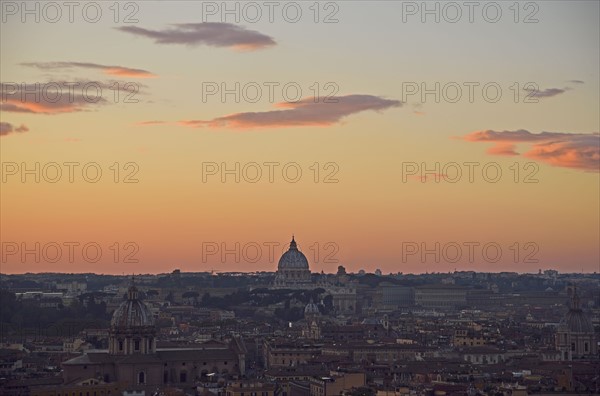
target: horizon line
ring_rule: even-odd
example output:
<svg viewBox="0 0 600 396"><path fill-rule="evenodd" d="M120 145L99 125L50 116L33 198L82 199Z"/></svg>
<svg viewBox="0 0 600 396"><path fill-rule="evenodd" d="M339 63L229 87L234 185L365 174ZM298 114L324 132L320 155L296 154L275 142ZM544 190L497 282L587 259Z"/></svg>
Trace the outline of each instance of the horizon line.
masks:
<svg viewBox="0 0 600 396"><path fill-rule="evenodd" d="M383 273L380 275L376 275L374 271L370 272L365 271L364 274L357 272L346 272L347 275L365 275L370 274L383 277L402 275L432 275L464 273L491 274L500 274L504 273L522 275L540 275L539 272L496 271L487 271L459 270L461 271L443 272L425 272L419 273L411 272ZM126 274L83 272L36 272L14 273L4 273L0 272L0 276L39 275L85 275L89 274L96 275L126 277L130 277L132 274ZM208 274L213 276L217 275L238 274L276 274L278 271L215 271L208 270L204 271L180 271L179 274ZM591 275L600 274L597 272L562 272L552 269L548 269L551 271L556 271L558 275ZM134 276L148 276L169 275L173 274L177 269L170 272L144 273L134 273ZM336 272L311 272L311 275L336 275Z"/></svg>

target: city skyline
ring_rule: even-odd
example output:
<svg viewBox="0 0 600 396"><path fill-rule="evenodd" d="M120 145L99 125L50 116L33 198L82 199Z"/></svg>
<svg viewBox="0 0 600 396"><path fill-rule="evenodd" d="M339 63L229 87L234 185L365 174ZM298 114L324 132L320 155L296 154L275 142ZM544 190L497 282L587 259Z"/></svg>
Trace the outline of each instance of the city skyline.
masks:
<svg viewBox="0 0 600 396"><path fill-rule="evenodd" d="M600 15L600 0L506 1L396 1L83 0L79 1L0 0L0 395L17 396L526 396L600 394Z"/></svg>
<svg viewBox="0 0 600 396"><path fill-rule="evenodd" d="M335 273L340 264L350 272L416 273L461 271L537 273L539 268L568 273L600 272L600 119L600 38L598 1L482 3L471 10L459 2L456 7L433 1L428 12L417 2L357 2L282 3L272 10L259 1L260 19L255 9L232 1L236 11L227 14L219 2L151 2L78 5L72 13L59 2L60 16L42 1L28 11L18 2L2 2L1 69L1 126L2 186L0 194L1 273L170 273L175 267L184 272L239 272L274 271L293 234L308 260L311 272Z"/></svg>

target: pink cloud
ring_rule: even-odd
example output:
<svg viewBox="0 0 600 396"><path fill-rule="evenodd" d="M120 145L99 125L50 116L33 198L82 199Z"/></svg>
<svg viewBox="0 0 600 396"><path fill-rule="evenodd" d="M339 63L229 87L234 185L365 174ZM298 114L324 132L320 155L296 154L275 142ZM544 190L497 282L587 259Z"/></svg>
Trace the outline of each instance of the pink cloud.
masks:
<svg viewBox="0 0 600 396"><path fill-rule="evenodd" d="M84 111L108 103L101 92L111 92L112 85L95 81L82 81L76 82L54 81L56 82L30 84L0 83L1 98L0 103L0 111L11 112L41 114L49 115Z"/></svg>
<svg viewBox="0 0 600 396"><path fill-rule="evenodd" d="M499 143L494 146L490 147L486 152L489 154L494 155L515 156L520 154L516 151L516 145L508 143Z"/></svg>
<svg viewBox="0 0 600 396"><path fill-rule="evenodd" d="M136 123L135 125L140 126L146 126L163 125L168 123L166 121L156 120L152 120L150 121L141 121Z"/></svg>
<svg viewBox="0 0 600 396"><path fill-rule="evenodd" d="M535 134L526 130L502 131L485 130L472 132L462 138L470 142L483 142L496 143L487 152L494 155L520 155L515 150L515 144L523 143L532 145L529 151L525 152L522 156L547 163L553 166L563 167L595 172L600 171L600 134L596 133L585 134L581 133L546 132Z"/></svg>
<svg viewBox="0 0 600 396"><path fill-rule="evenodd" d="M545 162L555 166L579 169L596 172L600 171L599 167L600 161L600 149L599 145L600 141L598 134L589 136L581 136L567 140L546 142L534 145L530 151L524 154L525 157Z"/></svg>
<svg viewBox="0 0 600 396"><path fill-rule="evenodd" d="M30 62L20 64L24 66L34 67L45 70L65 69L78 68L98 69L104 72L105 74L115 76L131 78L154 78L158 76L144 69L137 69L120 66L112 66L93 63L79 62Z"/></svg>

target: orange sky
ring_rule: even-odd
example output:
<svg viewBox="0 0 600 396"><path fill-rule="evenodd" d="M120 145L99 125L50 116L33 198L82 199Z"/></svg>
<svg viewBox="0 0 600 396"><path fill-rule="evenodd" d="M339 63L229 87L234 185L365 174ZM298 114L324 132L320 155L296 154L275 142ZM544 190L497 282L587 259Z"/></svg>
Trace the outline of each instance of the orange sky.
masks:
<svg viewBox="0 0 600 396"><path fill-rule="evenodd" d="M123 19L135 9L122 9L117 18L107 6L95 24L76 13L74 23L64 19L51 24L41 8L39 24L30 16L21 21L20 9L4 9L0 40L2 96L0 103L2 174L0 197L1 273L50 271L119 273L222 270L226 271L274 270L293 233L314 271L334 272L339 264L351 271L424 272L463 270L537 272L538 268L590 272L599 271L599 75L598 2L540 2L536 23L516 22L508 7L496 24L476 13L474 22L421 21L420 16L404 15L400 3L339 1L334 24L323 21L333 10L322 8L316 24L308 4L297 24L276 13L273 21L225 20L203 14L201 2L139 2L134 22Z"/></svg>

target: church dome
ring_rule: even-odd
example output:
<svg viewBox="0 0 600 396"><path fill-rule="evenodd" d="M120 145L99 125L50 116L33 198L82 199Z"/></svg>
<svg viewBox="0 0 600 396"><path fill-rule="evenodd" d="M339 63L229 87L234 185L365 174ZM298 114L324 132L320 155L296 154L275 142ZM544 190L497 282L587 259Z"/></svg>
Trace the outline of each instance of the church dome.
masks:
<svg viewBox="0 0 600 396"><path fill-rule="evenodd" d="M112 328L129 329L143 327L154 326L155 322L151 311L145 303L138 299L138 291L136 287L132 285L128 291L128 298L115 311L112 317L111 324Z"/></svg>
<svg viewBox="0 0 600 396"><path fill-rule="evenodd" d="M282 255L279 261L278 266L278 270L295 269L304 269L308 270L309 268L308 262L305 256L302 252L298 250L296 242L293 238L290 244L289 250Z"/></svg>
<svg viewBox="0 0 600 396"><path fill-rule="evenodd" d="M595 333L594 327L588 315L586 315L580 307L580 302L579 297L575 291L572 298L571 306L565 317L561 321L559 327L562 331L568 331L571 333Z"/></svg>
<svg viewBox="0 0 600 396"><path fill-rule="evenodd" d="M570 310L565 317L561 322L561 327L566 330L572 333L594 333L594 328L592 323L589 317L581 310Z"/></svg>

